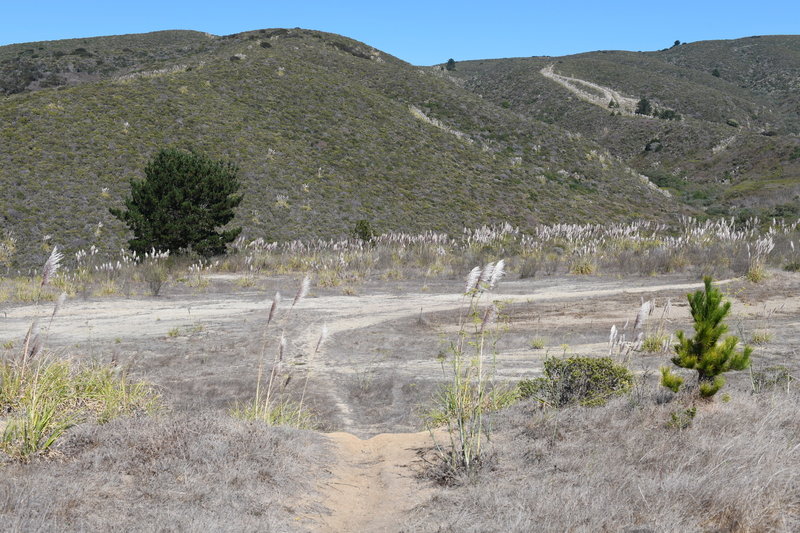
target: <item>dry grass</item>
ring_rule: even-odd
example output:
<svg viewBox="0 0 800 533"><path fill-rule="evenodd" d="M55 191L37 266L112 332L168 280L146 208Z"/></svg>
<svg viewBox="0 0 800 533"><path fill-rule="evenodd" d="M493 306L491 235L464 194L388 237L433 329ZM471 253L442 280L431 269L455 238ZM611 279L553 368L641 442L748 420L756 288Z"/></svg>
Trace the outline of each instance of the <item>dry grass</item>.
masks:
<svg viewBox="0 0 800 533"><path fill-rule="evenodd" d="M438 491L431 504L419 509L408 525L422 531L614 531L638 529L652 531L698 530L721 531L788 531L800 528L800 422L797 417L800 394L776 390L755 396L736 390L729 402L697 404L697 414L686 429L675 429L672 414L685 412L687 406L677 401L657 405L654 394L635 407L627 397L600 407L541 411L532 403L520 404L494 416L493 468L485 469L475 484Z"/></svg>
<svg viewBox="0 0 800 533"><path fill-rule="evenodd" d="M5 466L0 481L0 529L17 531L153 531L157 524L161 531L291 531L303 528L296 518L311 509L297 508L296 494L312 491L311 481L322 475L322 467L328 460L322 437L314 433L273 427L231 419L224 412L207 412L151 418L116 420L102 426L83 426L76 428L59 448L62 460Z"/></svg>

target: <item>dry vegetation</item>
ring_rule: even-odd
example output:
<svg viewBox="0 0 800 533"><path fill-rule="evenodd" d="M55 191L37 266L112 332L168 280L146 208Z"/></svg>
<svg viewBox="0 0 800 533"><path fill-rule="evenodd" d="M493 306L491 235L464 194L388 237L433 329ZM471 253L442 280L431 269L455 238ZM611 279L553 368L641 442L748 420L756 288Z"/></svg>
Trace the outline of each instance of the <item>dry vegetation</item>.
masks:
<svg viewBox="0 0 800 533"><path fill-rule="evenodd" d="M743 390L731 392L732 400L700 406L690 425L684 428L674 422L687 407L679 400L660 405L655 391L614 401L602 407L577 407L544 411L536 404L522 403L495 415L492 454L477 483L442 490L407 524L410 531L591 531L614 530L664 531L687 530L722 531L793 531L800 527L800 496L797 464L800 459L800 429L796 414L800 403L797 391L777 388L754 396Z"/></svg>
<svg viewBox="0 0 800 533"><path fill-rule="evenodd" d="M800 425L798 419L800 252L797 115L798 37L790 36L695 43L653 53L601 52L564 57L459 62L455 69L416 68L369 46L337 35L296 29L256 31L221 37L192 31L0 46L0 140L11 148L0 153L0 413L0 529L13 531L302 530L493 531L800 531ZM119 250L125 229L108 214L153 151L186 142L215 158L232 157L242 169L244 199L238 214L245 231L225 255L211 260L154 250L142 255ZM751 369L726 374L727 382L712 400L698 397L691 353L677 373L687 386L677 395L659 384L658 371L676 354L674 332L692 328L686 297L703 276L713 276L731 306L728 331L753 348ZM673 119L619 114L644 96ZM580 101L542 74L542 68L592 101ZM389 432L373 442L356 439Z"/></svg>
<svg viewBox="0 0 800 533"><path fill-rule="evenodd" d="M169 529L314 530L329 522L318 491L329 483L327 466L340 461L324 435L296 427L349 431L363 437L390 431L418 431L432 418L451 429L438 435L416 486L432 491L396 530L421 531L676 529L792 531L800 525L798 398L794 381L798 373L795 295L800 284L790 265L797 263L798 224L685 220L675 228L648 222L603 226L541 226L526 234L510 226L465 231L461 236L386 234L367 241L238 242L230 254L209 262L161 254L107 256L93 248L66 259L61 269L46 266L43 275L2 279L4 320L10 332L39 315L40 335L4 337L0 402L3 439L0 516L14 530L146 530L156 522ZM740 277L720 285L735 305L729 326L745 342L758 340L751 371L735 372L714 401L700 401L690 393L675 395L658 385L656 368L669 360L670 334L691 328L684 295L705 274ZM60 369L55 378L109 385L64 389L70 417L55 420L52 442L21 454L16 421L37 412L15 383L35 384L47 364ZM97 316L133 306L150 309L115 322L101 323ZM332 337L323 345L325 324ZM627 339L607 335L610 327ZM97 326L78 331L89 320Z"/></svg>

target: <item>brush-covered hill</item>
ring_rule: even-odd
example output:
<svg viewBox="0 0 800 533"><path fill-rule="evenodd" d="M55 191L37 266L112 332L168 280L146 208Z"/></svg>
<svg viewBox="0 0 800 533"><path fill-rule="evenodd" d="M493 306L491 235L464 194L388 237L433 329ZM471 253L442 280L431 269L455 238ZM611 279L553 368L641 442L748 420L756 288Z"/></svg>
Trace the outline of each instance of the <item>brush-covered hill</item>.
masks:
<svg viewBox="0 0 800 533"><path fill-rule="evenodd" d="M715 214L800 214L800 36L765 36L723 41L708 41L680 45L656 52L601 51L562 57L538 57L459 62L452 74L469 89L521 115L561 126L601 145L658 184L671 190L678 198ZM635 114L635 106L644 96L661 118Z"/></svg>
<svg viewBox="0 0 800 533"><path fill-rule="evenodd" d="M379 230L460 232L462 227L506 221L524 227L540 222L581 222L618 220L639 217L663 219L687 210L591 140L476 95L443 71L415 67L364 44L336 35L298 29L257 31L223 37L184 31L36 43L0 47L0 62L6 95L0 98L0 216L21 242L22 260L42 252L32 245L48 235L69 250L92 244L113 249L125 244L126 228L108 213L108 207L121 205L131 178L142 178L144 164L162 147L184 147L236 162L241 170L244 197L237 219L249 237L276 239L341 236L350 232L358 219L368 219Z"/></svg>

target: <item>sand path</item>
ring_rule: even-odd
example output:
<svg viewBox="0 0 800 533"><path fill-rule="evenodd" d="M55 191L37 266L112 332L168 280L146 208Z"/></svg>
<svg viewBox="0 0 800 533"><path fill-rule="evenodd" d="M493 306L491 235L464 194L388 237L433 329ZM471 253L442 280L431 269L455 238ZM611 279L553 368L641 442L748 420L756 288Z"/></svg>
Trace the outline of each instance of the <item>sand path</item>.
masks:
<svg viewBox="0 0 800 533"><path fill-rule="evenodd" d="M312 517L312 530L320 532L397 532L403 530L401 525L407 518L408 512L427 501L432 491L431 483L416 476L422 465L421 455L432 448L434 442L429 431L415 433L381 434L364 441L348 433L334 433L327 435L334 447L338 461L331 469L331 478L325 481L320 488L323 498L322 503L331 513Z"/></svg>

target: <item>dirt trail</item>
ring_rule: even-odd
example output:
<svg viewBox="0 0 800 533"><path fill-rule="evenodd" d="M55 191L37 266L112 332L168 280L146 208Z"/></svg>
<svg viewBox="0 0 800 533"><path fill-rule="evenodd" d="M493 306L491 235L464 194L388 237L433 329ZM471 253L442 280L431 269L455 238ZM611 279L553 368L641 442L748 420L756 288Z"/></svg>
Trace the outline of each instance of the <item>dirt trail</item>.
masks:
<svg viewBox="0 0 800 533"><path fill-rule="evenodd" d="M635 115L635 111L638 101L634 98L626 97L610 88L588 81L556 74L554 71L554 64L541 69L540 73L546 77L558 83L575 94L581 99L585 101L608 110L609 101L614 101L620 106L616 110L628 115Z"/></svg>
<svg viewBox="0 0 800 533"><path fill-rule="evenodd" d="M427 500L432 490L430 484L416 477L422 460L420 454L432 448L433 442L431 434L426 431L415 433L381 434L366 440L362 440L349 433L333 433L328 435L336 449L337 462L331 471L332 477L324 482L321 491L323 495L322 503L332 514L314 517L312 530L320 532L398 532L411 509Z"/></svg>

